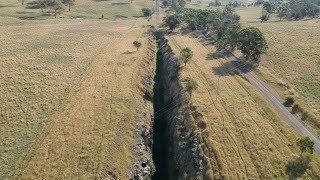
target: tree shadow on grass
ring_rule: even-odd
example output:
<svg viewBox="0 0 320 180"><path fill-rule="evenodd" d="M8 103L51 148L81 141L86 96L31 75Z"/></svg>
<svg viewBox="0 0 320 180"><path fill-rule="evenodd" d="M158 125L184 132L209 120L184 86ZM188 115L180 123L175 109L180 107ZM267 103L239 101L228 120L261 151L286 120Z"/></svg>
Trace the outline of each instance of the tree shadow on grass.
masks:
<svg viewBox="0 0 320 180"><path fill-rule="evenodd" d="M294 160L288 162L288 164L286 166L286 173L289 177L289 179L296 179L303 176L307 170L308 169L310 168L310 163L311 159L308 157L304 156L300 156L300 157Z"/></svg>
<svg viewBox="0 0 320 180"><path fill-rule="evenodd" d="M217 51L212 53L207 54L206 60L216 60L216 59L228 57L232 56L233 55L229 52L224 50L219 50L221 51Z"/></svg>
<svg viewBox="0 0 320 180"><path fill-rule="evenodd" d="M15 13L20 14L35 14L35 12L31 12L23 11L19 11Z"/></svg>
<svg viewBox="0 0 320 180"><path fill-rule="evenodd" d="M240 71L231 64L233 63L227 62L218 67L213 67L212 70L215 75L222 76L230 76L239 75L240 73Z"/></svg>
<svg viewBox="0 0 320 180"><path fill-rule="evenodd" d="M141 18L145 16L141 15L133 15L132 17L137 18Z"/></svg>
<svg viewBox="0 0 320 180"><path fill-rule="evenodd" d="M24 8L29 9L40 9L41 7L40 8L40 3L37 1L34 1L26 3L26 7Z"/></svg>
<svg viewBox="0 0 320 180"><path fill-rule="evenodd" d="M216 41L213 37L206 33L199 31L196 33L194 33L194 37L199 39L202 44L207 45L213 45L217 42Z"/></svg>
<svg viewBox="0 0 320 180"><path fill-rule="evenodd" d="M219 67L213 67L212 69L214 74L217 75L221 76L234 75L240 75L238 74L243 73L245 74L253 70L257 67L258 67L259 63L258 61L247 61L241 60L237 58L230 52L225 50L221 50L214 53L211 53L207 55L207 60L213 60L221 58L230 59Z"/></svg>
<svg viewBox="0 0 320 180"><path fill-rule="evenodd" d="M11 5L0 5L0 8L15 7L17 6Z"/></svg>
<svg viewBox="0 0 320 180"><path fill-rule="evenodd" d="M138 51L130 51L128 50L122 53L123 54L127 55L132 54Z"/></svg>
<svg viewBox="0 0 320 180"><path fill-rule="evenodd" d="M187 35L193 32L190 28L187 27L183 27L180 29L180 33L183 35Z"/></svg>
<svg viewBox="0 0 320 180"><path fill-rule="evenodd" d="M253 62L245 61L244 62L238 59L236 59L229 62L231 63L231 64L238 69L243 73L245 74L251 71L252 71L259 66L259 62L257 61Z"/></svg>

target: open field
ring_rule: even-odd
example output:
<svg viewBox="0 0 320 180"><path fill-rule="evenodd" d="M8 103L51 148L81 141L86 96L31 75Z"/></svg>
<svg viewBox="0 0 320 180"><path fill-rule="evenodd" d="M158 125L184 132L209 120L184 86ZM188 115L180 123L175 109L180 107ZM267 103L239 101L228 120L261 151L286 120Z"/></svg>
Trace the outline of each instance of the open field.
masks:
<svg viewBox="0 0 320 180"><path fill-rule="evenodd" d="M80 17L97 19L104 15L104 18L109 19L123 18L127 18L131 19L142 15L141 8L146 7L150 7L153 5L153 1L134 1L130 4L128 0L99 1L91 0L76 0L75 5L71 7L71 11L69 12L67 7L65 7L65 12L57 17L64 18L71 18ZM0 16L5 16L21 18L29 18L43 19L54 18L53 14L51 13L49 9L43 11L42 13L40 9L28 8L28 3L35 1L33 0L25 0L25 5L23 6L16 0L2 0L0 3ZM125 4L111 4L113 3L127 3Z"/></svg>
<svg viewBox="0 0 320 180"><path fill-rule="evenodd" d="M320 19L309 19L298 21L282 21L280 22L278 18L272 17L267 23L261 23L259 19L258 19L261 13L261 8L240 8L235 11L241 16L241 23L245 26L251 26L258 27L264 34L267 40L269 47L267 54L263 59L261 65L256 73L260 75L279 95L283 100L288 96L294 96L301 107L308 111L320 121L320 50L320 35ZM305 121L320 134L319 127L317 127L311 122Z"/></svg>
<svg viewBox="0 0 320 180"><path fill-rule="evenodd" d="M0 40L3 44L0 51L0 179L128 179L138 168L150 176L152 171L160 169L157 159L164 159L163 175L189 167L198 178L203 173L205 178L226 179L293 179L299 177L307 179L320 179L320 160L318 154L301 154L296 144L297 133L278 113L275 108L251 82L249 78L231 64L227 55L217 52L215 47L199 32L174 31L164 37L169 40L165 47L160 45L156 53L156 42L153 35L162 35L161 30L155 34L150 33L150 24L155 24L155 18L151 18L151 22L141 17L141 7L152 7L154 1L134 0L130 5L128 0L101 1L97 0L76 0L76 5L71 7L71 12L66 11L55 19L52 13L43 13L38 9L27 9L15 0L1 0L0 5ZM261 24L259 20L260 8L240 8L236 10L242 17L243 26L256 26L264 32L270 47L267 55L263 57L260 67L252 72L261 77L283 100L290 94L301 107L309 109L315 116L320 114L320 96L319 92L320 72L319 36L320 30L318 20L309 20L296 22L279 22L273 17L270 22ZM194 53L191 62L181 68L172 69L178 64L171 50L171 46L175 54L180 54L181 48L190 47ZM184 92L181 80L186 77L192 77L199 85L198 89L190 97ZM187 5L193 8L207 8L206 0L199 5ZM138 50L131 43L137 39L143 46ZM152 87L154 82L157 95L153 96ZM154 72L156 55L157 53L157 72ZM313 123L305 123L320 131ZM175 162L175 168L165 161ZM172 154L179 154L171 159L167 159ZM160 122L165 127L156 127ZM163 69L158 69L165 61ZM105 19L99 19L103 13ZM157 132L161 137L154 136Z"/></svg>
<svg viewBox="0 0 320 180"><path fill-rule="evenodd" d="M136 123L142 113L152 112L152 104L146 104L143 99L140 85L144 75L142 66L148 59L147 45L151 49L146 31L142 26L146 21L142 19L109 21L89 20L78 21L74 20L11 21L6 18L0 18L0 22L6 22L7 26L0 26L0 38L4 45L0 50L1 57L0 70L0 179L7 177L11 173L15 172L10 178L36 179L69 178L83 179L106 178L113 176L122 179L128 176L129 169L132 163L132 148L134 144L134 138L133 134ZM132 45L133 40L141 41L143 47L137 52Z"/></svg>
<svg viewBox="0 0 320 180"><path fill-rule="evenodd" d="M224 57L218 58L213 58L211 54L216 52L214 46L206 44L206 41L200 37L200 33L182 35L178 34L168 36L169 43L177 55L182 48L189 47L193 50L194 54L190 64L184 67L181 72L183 77L191 77L199 83L199 88L192 94L192 102L202 114L207 126L202 135L209 146L210 152L206 152L210 159L215 172L227 179L278 179L289 178L288 174L291 173L287 169L289 162L294 161L298 161L299 151L295 144L295 140L297 135L293 129L279 116L275 110L253 85L248 82ZM305 173L304 177L317 177L320 172L320 165L317 156L314 156L310 169Z"/></svg>

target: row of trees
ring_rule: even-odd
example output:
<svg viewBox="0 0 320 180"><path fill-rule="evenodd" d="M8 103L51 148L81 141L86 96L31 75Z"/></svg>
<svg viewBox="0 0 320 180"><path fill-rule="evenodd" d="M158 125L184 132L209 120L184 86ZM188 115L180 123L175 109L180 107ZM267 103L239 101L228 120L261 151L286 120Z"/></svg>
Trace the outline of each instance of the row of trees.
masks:
<svg viewBox="0 0 320 180"><path fill-rule="evenodd" d="M193 91L197 90L198 86L198 84L195 80L190 77L187 77L183 79L184 84L186 92L190 95L190 99L192 96ZM187 63L189 63L193 56L193 52L189 47L185 48L180 51L180 55L186 67Z"/></svg>
<svg viewBox="0 0 320 180"><path fill-rule="evenodd" d="M245 28L241 28L240 22L240 16L235 13L233 7L227 6L222 10L224 11L186 9L181 13L176 13L172 15L166 16L164 19L164 24L168 26L170 30L173 30L183 22L192 30L200 29L206 31L211 30L215 32L215 37L217 40L216 46L220 49L225 49L232 50L239 49L243 54L246 60L252 61L257 61L261 54L265 52L268 46L266 41L263 35L259 29L252 27Z"/></svg>
<svg viewBox="0 0 320 180"><path fill-rule="evenodd" d="M222 5L220 1L218 0L214 0L216 1L213 1L209 3L209 7L214 6L212 7L217 7Z"/></svg>
<svg viewBox="0 0 320 180"><path fill-rule="evenodd" d="M44 10L48 9L54 12L54 15L56 19L57 14L59 14L63 12L65 8L65 6L69 6L68 7L69 12L71 10L71 6L74 5L75 1L76 0L37 0L35 1L27 4L33 8L37 8L41 9L41 12L44 12ZM25 1L25 0L19 0L22 4L23 6Z"/></svg>
<svg viewBox="0 0 320 180"><path fill-rule="evenodd" d="M184 0L163 0L162 2L163 6L168 7L166 6L171 6L173 10L175 10L177 12L181 12L184 8L186 5L186 1ZM190 2L192 1L190 0L186 0Z"/></svg>
<svg viewBox="0 0 320 180"><path fill-rule="evenodd" d="M59 14L63 12L64 10L64 6L62 1L54 0L38 0L38 5L41 10L42 13L44 10L45 9L52 9L54 12L55 19L57 16L57 14ZM69 11L70 9L71 4L69 7Z"/></svg>
<svg viewBox="0 0 320 180"><path fill-rule="evenodd" d="M320 12L319 6L315 3L317 3L317 1L307 0L290 0L290 1L286 3L270 2L266 2L262 5L264 10L262 14L261 19L263 21L267 21L269 18L271 14L277 14L281 21L284 18L291 20L297 20L301 19L305 17L315 17L319 15L319 10Z"/></svg>
<svg viewBox="0 0 320 180"><path fill-rule="evenodd" d="M235 8L238 7L242 6L242 3L237 1L230 1L228 4L228 6ZM211 7L217 7L222 5L222 3L218 0L214 0L216 1L213 1L209 3L209 7L213 6Z"/></svg>
<svg viewBox="0 0 320 180"><path fill-rule="evenodd" d="M218 11L188 9L180 13L175 13L164 18L164 23L172 31L182 23L187 24L188 28L194 30L198 29L207 30L211 29L215 31L218 42L218 48L223 48L232 49L239 48L244 55L246 59L256 60L259 59L260 54L266 51L267 47L267 43L263 35L259 29L252 27L242 28L239 22L240 18L234 11L231 6L227 6L222 12ZM296 143L301 152L300 157L303 157L303 153L313 153L314 147L314 141L307 136L304 136L297 138ZM191 97L193 91L198 88L198 83L193 79L188 77L183 80L185 87L185 89ZM185 48L180 51L180 55L185 65L193 58L193 51L189 48ZM297 168L301 171L301 166L294 164L293 166L289 164L286 169L289 173L296 172Z"/></svg>
<svg viewBox="0 0 320 180"><path fill-rule="evenodd" d="M37 0L38 4L42 11L43 11L43 9L51 8L56 6L57 8L59 5L59 9L64 9L63 4L67 6L68 6L68 10L71 11L71 6L74 5L75 1L76 0Z"/></svg>
<svg viewBox="0 0 320 180"><path fill-rule="evenodd" d="M216 38L218 42L217 44L220 49L224 48L233 50L237 48L242 52L247 60L258 60L260 55L260 54L264 53L267 48L267 44L265 39L259 29L251 27L242 29L239 22L240 20L240 16L236 14L231 6L227 6L221 11L194 9L185 9L183 3L179 3L179 7L176 6L177 4L173 7L176 13L164 17L163 22L171 31L176 29L182 22L191 30L202 30L206 31L213 30L215 33ZM198 86L196 81L191 78L184 79L186 91L191 95L193 90L197 89ZM193 55L193 51L189 48L185 48L181 50L180 55L185 65L190 61ZM219 5L218 1L216 1L214 5Z"/></svg>

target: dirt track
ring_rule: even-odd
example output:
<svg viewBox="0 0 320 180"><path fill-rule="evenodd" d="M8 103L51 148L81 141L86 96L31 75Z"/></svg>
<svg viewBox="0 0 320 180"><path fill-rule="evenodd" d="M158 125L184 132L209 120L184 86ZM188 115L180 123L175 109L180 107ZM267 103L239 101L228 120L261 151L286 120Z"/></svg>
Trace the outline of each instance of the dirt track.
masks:
<svg viewBox="0 0 320 180"><path fill-rule="evenodd" d="M255 85L258 90L265 96L282 115L293 128L300 134L304 136L308 136L313 139L315 143L314 148L315 152L320 153L320 141L318 137L308 129L305 125L289 112L289 111L273 93L267 88L265 84L251 73L237 65L236 63L231 63L233 64L243 72L246 77L247 78L248 78L251 83ZM233 56L232 55L229 59L232 62L234 62L238 59Z"/></svg>
<svg viewBox="0 0 320 180"><path fill-rule="evenodd" d="M289 112L289 111L281 102L266 86L261 80L245 69L241 68L237 63L237 58L233 56L230 56L229 59L233 65L240 69L249 80L272 104L286 120L299 134L304 136L308 136L313 139L315 143L314 147L314 151L318 153L320 153L320 141L318 137L308 129L305 125ZM214 39L209 35L207 34L204 36L209 43L212 44L214 43Z"/></svg>

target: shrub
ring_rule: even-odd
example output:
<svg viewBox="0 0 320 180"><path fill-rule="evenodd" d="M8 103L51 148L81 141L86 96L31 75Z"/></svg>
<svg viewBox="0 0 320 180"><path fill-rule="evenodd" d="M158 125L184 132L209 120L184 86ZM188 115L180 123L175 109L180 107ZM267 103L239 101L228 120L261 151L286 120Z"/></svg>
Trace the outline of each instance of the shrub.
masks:
<svg viewBox="0 0 320 180"><path fill-rule="evenodd" d="M314 143L314 141L307 136L303 136L298 138L297 138L296 142L301 151L301 153L306 152L308 152L313 153Z"/></svg>
<svg viewBox="0 0 320 180"><path fill-rule="evenodd" d="M188 93L189 93L190 97L192 96L192 92L198 88L198 85L196 81L189 77L188 77L183 80L185 83L185 88Z"/></svg>
<svg viewBox="0 0 320 180"><path fill-rule="evenodd" d="M292 113L294 114L299 112L300 110L301 112L301 109L299 105L297 104L295 104L292 108Z"/></svg>
<svg viewBox="0 0 320 180"><path fill-rule="evenodd" d="M287 97L285 102L284 103L285 106L287 107L291 107L294 103L294 98L292 97Z"/></svg>
<svg viewBox="0 0 320 180"><path fill-rule="evenodd" d="M301 120L305 121L308 120L309 114L307 112L303 112L302 115Z"/></svg>
<svg viewBox="0 0 320 180"><path fill-rule="evenodd" d="M261 16L260 18L261 22L265 22L269 20L270 16L271 15L267 12L264 12Z"/></svg>
<svg viewBox="0 0 320 180"><path fill-rule="evenodd" d="M151 9L149 8L142 8L142 12L145 17L151 16Z"/></svg>
<svg viewBox="0 0 320 180"><path fill-rule="evenodd" d="M165 0L163 1L162 2L163 6L165 7L169 6L169 1Z"/></svg>

